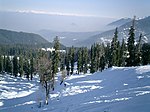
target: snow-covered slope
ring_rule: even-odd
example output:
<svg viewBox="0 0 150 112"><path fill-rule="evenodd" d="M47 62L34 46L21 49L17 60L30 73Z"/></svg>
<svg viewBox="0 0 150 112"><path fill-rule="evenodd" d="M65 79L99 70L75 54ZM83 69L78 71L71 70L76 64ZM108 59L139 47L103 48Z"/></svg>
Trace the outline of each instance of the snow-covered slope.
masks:
<svg viewBox="0 0 150 112"><path fill-rule="evenodd" d="M67 78L65 81L66 86L63 84L60 85L60 73L58 76L55 89L50 95L49 105L44 105L40 108L38 108L38 99L39 97L43 98L43 93L45 92L40 92L39 87L39 83L34 80L29 82L24 79L19 79L15 80L9 76L5 77L1 76L0 87L0 112L149 112L150 110L150 65L145 66L135 67L113 67L106 70L102 72L98 72L93 74L89 74L73 75ZM16 96L10 96L11 92L13 93L11 94ZM16 95L14 92L17 92Z"/></svg>

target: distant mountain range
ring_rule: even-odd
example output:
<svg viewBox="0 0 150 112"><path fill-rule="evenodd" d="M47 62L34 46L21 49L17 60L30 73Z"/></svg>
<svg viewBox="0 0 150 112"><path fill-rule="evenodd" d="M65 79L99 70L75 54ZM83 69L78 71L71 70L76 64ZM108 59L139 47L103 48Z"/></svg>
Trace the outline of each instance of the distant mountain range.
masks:
<svg viewBox="0 0 150 112"><path fill-rule="evenodd" d="M37 32L38 34L31 33L19 32L12 31L0 29L0 45L5 44L21 44L34 45L41 44L47 47L51 46L52 48L53 44L52 42L54 37L58 36L62 44L64 44L60 46L65 49L65 46L71 47L70 46L82 47L80 46L86 46L90 47L92 44L96 42L101 43L106 43L111 42L112 39L114 34L114 29L102 32L103 31L89 32L62 32L47 30L41 30ZM140 19L137 19L135 22L135 39L138 40L141 33L143 34L142 41L147 43L150 42L150 16ZM118 38L121 42L123 38L127 41L130 25L131 27L132 21L130 18L122 18L122 19L115 21L107 25L108 26L118 27Z"/></svg>
<svg viewBox="0 0 150 112"><path fill-rule="evenodd" d="M54 39L57 35L59 38L61 43L66 46L83 46L79 44L81 42L86 40L90 37L97 34L101 33L100 31L98 32L99 31L95 32L62 32L47 30L41 30L38 32L36 32L45 38L47 40L51 42L53 41L53 37Z"/></svg>
<svg viewBox="0 0 150 112"><path fill-rule="evenodd" d="M139 39L139 35L142 33L143 34L142 41L145 43L149 43L150 41L150 16L140 19L136 20L135 23L135 39L137 40ZM103 42L104 43L110 42L113 37L114 33L114 28L113 30L109 30L96 35L90 37L86 40L79 43L81 45L86 46L90 46L94 43L96 42L101 43ZM127 40L130 26L132 25L132 21L130 21L118 27L118 37L121 42L123 38L126 40ZM109 24L112 24L117 23L115 22L111 23Z"/></svg>

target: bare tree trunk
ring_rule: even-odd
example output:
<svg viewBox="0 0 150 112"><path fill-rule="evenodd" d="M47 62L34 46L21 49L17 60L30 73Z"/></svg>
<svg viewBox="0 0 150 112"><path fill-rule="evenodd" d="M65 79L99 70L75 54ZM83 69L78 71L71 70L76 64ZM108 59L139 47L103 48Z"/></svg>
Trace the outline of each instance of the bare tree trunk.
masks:
<svg viewBox="0 0 150 112"><path fill-rule="evenodd" d="M45 85L46 93L46 101L45 102L47 106L48 104L48 100L49 96L48 98L49 94L49 93L47 81L45 81Z"/></svg>

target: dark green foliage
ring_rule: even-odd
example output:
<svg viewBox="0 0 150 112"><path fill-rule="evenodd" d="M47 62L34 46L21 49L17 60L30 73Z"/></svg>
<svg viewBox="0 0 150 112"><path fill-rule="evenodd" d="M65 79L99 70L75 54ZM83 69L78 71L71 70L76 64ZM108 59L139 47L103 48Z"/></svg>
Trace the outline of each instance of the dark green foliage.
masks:
<svg viewBox="0 0 150 112"><path fill-rule="evenodd" d="M87 73L88 67L87 63L88 65L88 56L89 58L88 54L88 50L89 49L85 48L83 50L83 72L86 73Z"/></svg>
<svg viewBox="0 0 150 112"><path fill-rule="evenodd" d="M33 56L31 56L30 61L30 77L31 81L33 78L34 67L34 63L33 60L34 62Z"/></svg>
<svg viewBox="0 0 150 112"><path fill-rule="evenodd" d="M3 70L3 58L0 54L0 74Z"/></svg>
<svg viewBox="0 0 150 112"><path fill-rule="evenodd" d="M143 43L142 50L142 64L145 65L150 64L150 44L145 43L144 45Z"/></svg>
<svg viewBox="0 0 150 112"><path fill-rule="evenodd" d="M67 53L66 51L65 62L67 73L68 76L70 73L70 59L68 51Z"/></svg>
<svg viewBox="0 0 150 112"><path fill-rule="evenodd" d="M91 46L90 59L91 59L90 62L91 60L90 67L90 73L94 73L95 71L95 66L94 61L95 63L94 56L94 45Z"/></svg>
<svg viewBox="0 0 150 112"><path fill-rule="evenodd" d="M82 73L82 49L81 47L78 51L77 58L78 56L77 61L77 65L78 75L81 71Z"/></svg>
<svg viewBox="0 0 150 112"><path fill-rule="evenodd" d="M55 51L52 52L52 69L53 77L58 71L59 64L60 56L59 52L60 46L60 45L58 37L56 35L56 38L54 38L54 47Z"/></svg>
<svg viewBox="0 0 150 112"><path fill-rule="evenodd" d="M119 47L118 43L119 45L118 40L118 29L116 28L113 39L112 38L111 47L111 54L112 58L111 63L112 66L118 66L118 59L119 61L118 57L119 59L118 53L119 55L119 50L118 52L119 48L117 47Z"/></svg>
<svg viewBox="0 0 150 112"><path fill-rule="evenodd" d="M116 58L116 66L121 66L121 58L122 58L120 54L121 50L120 43L118 40L117 44L116 55L117 53Z"/></svg>
<svg viewBox="0 0 150 112"><path fill-rule="evenodd" d="M26 58L24 60L23 69L25 73L27 79L29 80L30 68L29 60Z"/></svg>
<svg viewBox="0 0 150 112"><path fill-rule="evenodd" d="M121 66L125 66L125 61L127 57L126 54L127 50L124 39L123 38L122 43L120 50L120 63L119 61L120 65Z"/></svg>
<svg viewBox="0 0 150 112"><path fill-rule="evenodd" d="M18 61L17 56L14 56L13 59L13 74L16 78L18 73L19 72L18 69Z"/></svg>
<svg viewBox="0 0 150 112"><path fill-rule="evenodd" d="M61 53L61 54L60 58L61 56L60 60L61 59L60 69L62 72L65 68L65 53Z"/></svg>
<svg viewBox="0 0 150 112"><path fill-rule="evenodd" d="M137 66L141 65L142 61L142 52L141 51L142 47L141 49L142 45L141 41L142 35L142 33L139 38L139 40L136 46L135 53L135 63Z"/></svg>
<svg viewBox="0 0 150 112"><path fill-rule="evenodd" d="M21 78L23 74L23 56L20 56L19 59L19 72Z"/></svg>
<svg viewBox="0 0 150 112"><path fill-rule="evenodd" d="M105 60L104 56L101 56L100 61L100 66L99 64L100 68L101 73L103 69L104 71L105 65Z"/></svg>
<svg viewBox="0 0 150 112"><path fill-rule="evenodd" d="M101 69L100 66L100 59L102 55L105 55L105 49L104 44L94 44L93 46L92 44L91 51L90 55L91 54L90 56L91 62L90 64L91 64L90 68L90 72L93 73Z"/></svg>
<svg viewBox="0 0 150 112"><path fill-rule="evenodd" d="M70 48L70 54L69 52L71 64L71 74L73 74L74 66L75 59L74 61L75 54L75 50L73 46Z"/></svg>
<svg viewBox="0 0 150 112"><path fill-rule="evenodd" d="M3 70L6 71L6 56L4 54L3 59Z"/></svg>
<svg viewBox="0 0 150 112"><path fill-rule="evenodd" d="M105 51L105 55L104 53L105 61L106 63L108 68L111 67L112 67L112 58L110 54L111 54L111 48L109 42L105 48L104 47Z"/></svg>
<svg viewBox="0 0 150 112"><path fill-rule="evenodd" d="M129 33L129 37L127 42L128 48L128 52L129 52L127 60L127 66L135 66L135 44L134 46L135 40L135 35L134 30L135 32L134 25L135 20L133 20L133 23L131 27L130 28Z"/></svg>
<svg viewBox="0 0 150 112"><path fill-rule="evenodd" d="M7 56L6 59L6 72L8 73L12 73L12 63L9 56Z"/></svg>

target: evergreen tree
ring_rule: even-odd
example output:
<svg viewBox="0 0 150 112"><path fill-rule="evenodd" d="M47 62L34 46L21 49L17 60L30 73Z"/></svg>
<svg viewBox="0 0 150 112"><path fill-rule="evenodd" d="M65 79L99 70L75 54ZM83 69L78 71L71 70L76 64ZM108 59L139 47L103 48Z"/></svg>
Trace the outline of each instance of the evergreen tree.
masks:
<svg viewBox="0 0 150 112"><path fill-rule="evenodd" d="M2 73L3 69L3 58L0 54L0 73Z"/></svg>
<svg viewBox="0 0 150 112"><path fill-rule="evenodd" d="M29 60L26 58L25 58L23 66L23 69L25 73L27 79L29 80L30 68Z"/></svg>
<svg viewBox="0 0 150 112"><path fill-rule="evenodd" d="M95 56L94 60L95 66L95 71L98 71L99 69L100 55L100 45L99 44L95 44L94 51L94 58Z"/></svg>
<svg viewBox="0 0 150 112"><path fill-rule="evenodd" d="M65 68L65 56L66 54L65 53L61 53L61 60L60 69L62 72Z"/></svg>
<svg viewBox="0 0 150 112"><path fill-rule="evenodd" d="M123 38L120 50L120 66L125 66L125 61L127 57L126 54L126 49L127 51L126 46L124 39Z"/></svg>
<svg viewBox="0 0 150 112"><path fill-rule="evenodd" d="M33 60L34 62L33 56L31 56L30 61L30 77L31 81L33 78L34 67L34 63Z"/></svg>
<svg viewBox="0 0 150 112"><path fill-rule="evenodd" d="M67 73L68 76L70 73L70 60L69 53L66 53L65 62Z"/></svg>
<svg viewBox="0 0 150 112"><path fill-rule="evenodd" d="M129 33L129 37L127 42L128 50L129 54L127 60L127 66L135 66L135 44L134 46L135 40L135 35L134 30L135 32L134 25L135 19L134 17L133 22L130 28Z"/></svg>
<svg viewBox="0 0 150 112"><path fill-rule="evenodd" d="M6 56L4 54L3 61L3 70L6 71Z"/></svg>
<svg viewBox="0 0 150 112"><path fill-rule="evenodd" d="M95 44L91 46L90 57L90 73L92 73L96 72L96 68L95 55L94 56L95 52L94 50L95 48Z"/></svg>
<svg viewBox="0 0 150 112"><path fill-rule="evenodd" d="M70 55L71 67L71 74L73 74L74 66L74 57L75 53L73 52L75 52L74 47L71 47L70 50Z"/></svg>
<svg viewBox="0 0 150 112"><path fill-rule="evenodd" d="M139 66L142 62L142 55L141 48L142 44L141 46L142 43L141 42L142 34L140 34L139 40L136 46L135 59L135 64Z"/></svg>
<svg viewBox="0 0 150 112"><path fill-rule="evenodd" d="M82 66L81 68L82 64L82 50L81 47L78 51L78 52L77 56L78 54L77 58L78 56L77 61L77 65L78 75L82 70Z"/></svg>
<svg viewBox="0 0 150 112"><path fill-rule="evenodd" d="M88 65L88 50L89 49L85 48L84 49L83 58L84 56L83 61L84 61L83 64L84 62L83 69L84 73L87 73L88 68L87 63Z"/></svg>
<svg viewBox="0 0 150 112"><path fill-rule="evenodd" d="M122 57L120 55L120 50L121 50L120 46L120 42L118 40L117 44L116 55L117 56L116 59L116 66L119 66L120 68L121 64L121 59Z"/></svg>
<svg viewBox="0 0 150 112"><path fill-rule="evenodd" d="M23 75L23 57L22 54L19 58L19 72L21 78Z"/></svg>
<svg viewBox="0 0 150 112"><path fill-rule="evenodd" d="M115 31L114 36L111 43L111 51L112 61L111 59L112 63L111 61L112 65L117 66L117 58L118 52L117 51L118 47L117 49L118 45L117 47L118 41L118 28L116 28Z"/></svg>
<svg viewBox="0 0 150 112"><path fill-rule="evenodd" d="M105 54L104 55L107 68L112 67L112 58L110 54L111 54L111 50L110 43L107 43L107 46L105 48Z"/></svg>
<svg viewBox="0 0 150 112"><path fill-rule="evenodd" d="M106 69L105 68L105 60L104 56L101 56L100 61L100 69L102 73L102 70Z"/></svg>
<svg viewBox="0 0 150 112"><path fill-rule="evenodd" d="M7 56L6 59L6 72L8 73L12 73L12 64L9 56Z"/></svg>
<svg viewBox="0 0 150 112"><path fill-rule="evenodd" d="M15 77L17 77L18 71L18 61L17 56L14 56L13 59L13 73Z"/></svg>
<svg viewBox="0 0 150 112"><path fill-rule="evenodd" d="M55 39L54 37L54 47L55 51L53 51L52 56L52 68L53 78L54 76L58 71L59 61L60 58L59 53L60 45L59 40L57 35Z"/></svg>
<svg viewBox="0 0 150 112"><path fill-rule="evenodd" d="M142 50L142 61L143 65L145 65L150 64L150 44L146 43L144 45L143 43Z"/></svg>

